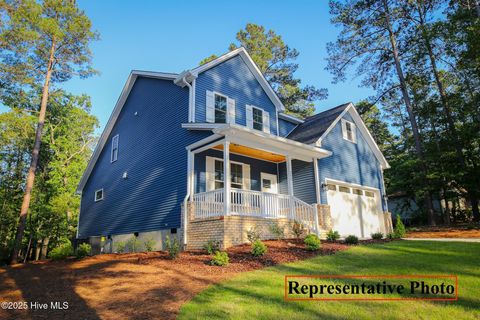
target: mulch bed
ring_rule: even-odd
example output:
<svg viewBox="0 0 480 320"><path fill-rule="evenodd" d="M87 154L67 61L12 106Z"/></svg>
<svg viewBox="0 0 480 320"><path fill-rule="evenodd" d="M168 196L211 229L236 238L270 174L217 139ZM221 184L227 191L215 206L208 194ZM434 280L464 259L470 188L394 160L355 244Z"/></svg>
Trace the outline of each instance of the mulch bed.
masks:
<svg viewBox="0 0 480 320"><path fill-rule="evenodd" d="M120 319L174 319L181 305L208 286L230 278L238 273L313 257L319 255L329 255L348 248L346 244L322 242L322 249L316 252L306 251L302 240L265 241L269 251L263 257L257 258L250 254L250 245L243 245L227 249L231 263L225 267L211 266L209 262L211 257L201 251L190 251L181 253L178 259L172 261L165 252L158 252L123 254L105 254L78 260L74 259L56 262L44 261L4 268L0 268L0 296L3 301L20 301L48 303L52 301L68 302L69 306L67 310L0 310L0 319Z"/></svg>
<svg viewBox="0 0 480 320"><path fill-rule="evenodd" d="M480 224L470 224L466 225L444 226L426 227L428 226L412 228L408 231L406 237L413 238L480 238Z"/></svg>

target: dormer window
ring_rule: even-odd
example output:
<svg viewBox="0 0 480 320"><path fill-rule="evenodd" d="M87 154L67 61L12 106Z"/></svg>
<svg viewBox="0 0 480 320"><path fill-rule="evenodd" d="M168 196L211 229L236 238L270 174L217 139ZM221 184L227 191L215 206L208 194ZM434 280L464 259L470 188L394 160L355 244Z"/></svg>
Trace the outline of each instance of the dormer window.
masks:
<svg viewBox="0 0 480 320"><path fill-rule="evenodd" d="M269 113L261 108L247 104L246 109L246 117L247 127L268 133L270 133L270 120Z"/></svg>
<svg viewBox="0 0 480 320"><path fill-rule="evenodd" d="M342 119L342 134L344 139L349 141L353 143L356 143L356 127L354 123L346 120L344 119Z"/></svg>
<svg viewBox="0 0 480 320"><path fill-rule="evenodd" d="M215 116L214 114L215 119L215 123L226 123L227 113L227 98L218 94L215 94L215 99L214 110Z"/></svg>

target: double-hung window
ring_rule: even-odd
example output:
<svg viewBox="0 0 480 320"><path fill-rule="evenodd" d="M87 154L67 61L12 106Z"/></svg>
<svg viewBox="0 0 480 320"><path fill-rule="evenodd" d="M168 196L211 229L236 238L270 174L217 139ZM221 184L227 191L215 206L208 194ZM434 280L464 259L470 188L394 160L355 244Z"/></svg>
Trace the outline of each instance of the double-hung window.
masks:
<svg viewBox="0 0 480 320"><path fill-rule="evenodd" d="M227 113L227 98L224 96L217 94L215 94L214 107L214 111L215 123L226 123Z"/></svg>
<svg viewBox="0 0 480 320"><path fill-rule="evenodd" d="M352 122L342 119L342 134L344 139L354 143L356 143L356 133L355 124Z"/></svg>
<svg viewBox="0 0 480 320"><path fill-rule="evenodd" d="M263 110L258 108L253 107L252 110L253 129L263 131Z"/></svg>
<svg viewBox="0 0 480 320"><path fill-rule="evenodd" d="M118 157L119 141L119 135L117 134L112 138L111 155L111 161L112 163L116 161L117 161Z"/></svg>
<svg viewBox="0 0 480 320"><path fill-rule="evenodd" d="M251 105L246 105L246 123L248 128L250 128L268 133L270 133L270 117L269 112L261 108Z"/></svg>
<svg viewBox="0 0 480 320"><path fill-rule="evenodd" d="M231 176L231 187L241 189L243 188L243 165L239 163L235 163L231 162L230 164ZM224 166L222 160L215 160L215 170L214 175L215 185L215 189L220 189L224 187Z"/></svg>

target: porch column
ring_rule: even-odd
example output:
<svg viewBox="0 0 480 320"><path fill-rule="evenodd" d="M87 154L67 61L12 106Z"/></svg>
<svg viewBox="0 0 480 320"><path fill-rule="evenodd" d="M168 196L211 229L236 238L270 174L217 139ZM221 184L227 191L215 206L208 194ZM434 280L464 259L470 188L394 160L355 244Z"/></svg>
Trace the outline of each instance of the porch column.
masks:
<svg viewBox="0 0 480 320"><path fill-rule="evenodd" d="M290 210L290 214L292 219L295 218L295 215L293 197L294 193L293 188L293 182L292 169L291 158L288 154L286 157L287 181L289 198Z"/></svg>
<svg viewBox="0 0 480 320"><path fill-rule="evenodd" d="M230 180L231 173L229 148L230 142L226 140L225 139L224 146L223 154L224 156L224 208L225 212L224 213L225 215L229 215L230 211L230 204L231 200L230 196L231 184L231 178Z"/></svg>
<svg viewBox="0 0 480 320"><path fill-rule="evenodd" d="M318 160L317 158L313 158L314 168L314 174L315 184L316 196L317 204L320 204L321 202L320 184L318 166Z"/></svg>

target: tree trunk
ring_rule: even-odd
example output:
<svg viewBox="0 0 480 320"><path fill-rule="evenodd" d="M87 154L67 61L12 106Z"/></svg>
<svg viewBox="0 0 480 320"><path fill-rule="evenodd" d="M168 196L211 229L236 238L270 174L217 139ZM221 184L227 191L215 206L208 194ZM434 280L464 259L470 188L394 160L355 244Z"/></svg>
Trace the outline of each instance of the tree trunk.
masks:
<svg viewBox="0 0 480 320"><path fill-rule="evenodd" d="M30 203L32 189L34 184L35 174L37 168L41 143L41 139L44 125L49 92L49 88L53 66L55 50L55 41L52 41L52 45L50 51L50 55L43 88L42 97L38 122L36 130L34 146L32 151L31 162L26 181L24 196L19 216L19 220L14 244L11 257L10 263L14 264L18 262L18 253L21 246L26 223L26 219Z"/></svg>
<svg viewBox="0 0 480 320"><path fill-rule="evenodd" d="M415 149L420 162L421 169L426 179L427 175L427 166L425 160L417 122L412 107L408 91L406 82L401 65L396 42L396 38L391 26L389 8L387 0L383 0L383 3L385 11L385 25L389 34L389 38L392 49L396 72L399 79L402 94L411 126L415 144ZM433 226L435 225L433 204L430 192L425 192L425 203L427 210L428 223Z"/></svg>

